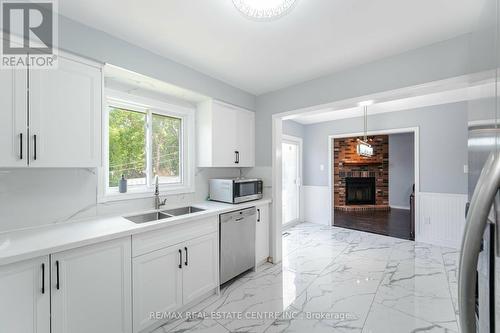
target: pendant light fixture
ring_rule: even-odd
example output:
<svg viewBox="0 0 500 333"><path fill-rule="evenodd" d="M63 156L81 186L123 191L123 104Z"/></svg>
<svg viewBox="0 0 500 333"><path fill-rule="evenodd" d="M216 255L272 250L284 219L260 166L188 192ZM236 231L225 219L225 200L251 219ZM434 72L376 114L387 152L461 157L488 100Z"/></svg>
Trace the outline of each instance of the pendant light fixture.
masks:
<svg viewBox="0 0 500 333"><path fill-rule="evenodd" d="M368 143L367 130L367 125L368 117L367 119L368 106L374 103L373 102L372 100L359 103L359 106L363 107L364 134L363 139L364 140L358 139L357 147L357 151L358 155L366 157L370 157L373 156L373 147Z"/></svg>

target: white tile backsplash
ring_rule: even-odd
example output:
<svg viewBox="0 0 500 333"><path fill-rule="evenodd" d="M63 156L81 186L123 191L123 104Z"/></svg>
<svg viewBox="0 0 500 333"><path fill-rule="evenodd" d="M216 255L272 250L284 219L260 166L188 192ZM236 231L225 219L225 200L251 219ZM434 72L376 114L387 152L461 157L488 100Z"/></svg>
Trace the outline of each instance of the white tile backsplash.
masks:
<svg viewBox="0 0 500 333"><path fill-rule="evenodd" d="M131 212L153 208L153 198L136 199L97 204L97 175L95 169L51 169L21 168L17 169L0 169L0 232L55 223L59 223L78 218L85 218L100 215L107 215L126 214ZM239 177L239 170L235 168L197 168L195 179L196 193L167 196L167 207L181 206L205 200L208 195L208 179L219 177Z"/></svg>

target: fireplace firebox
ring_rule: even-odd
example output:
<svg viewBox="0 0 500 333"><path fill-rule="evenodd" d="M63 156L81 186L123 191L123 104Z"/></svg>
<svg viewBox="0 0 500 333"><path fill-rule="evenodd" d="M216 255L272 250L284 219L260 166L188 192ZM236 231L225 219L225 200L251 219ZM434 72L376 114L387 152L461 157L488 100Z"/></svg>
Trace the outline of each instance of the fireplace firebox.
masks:
<svg viewBox="0 0 500 333"><path fill-rule="evenodd" d="M374 205L376 201L375 182L375 177L346 177L345 181L346 183L346 205L355 205L370 204Z"/></svg>

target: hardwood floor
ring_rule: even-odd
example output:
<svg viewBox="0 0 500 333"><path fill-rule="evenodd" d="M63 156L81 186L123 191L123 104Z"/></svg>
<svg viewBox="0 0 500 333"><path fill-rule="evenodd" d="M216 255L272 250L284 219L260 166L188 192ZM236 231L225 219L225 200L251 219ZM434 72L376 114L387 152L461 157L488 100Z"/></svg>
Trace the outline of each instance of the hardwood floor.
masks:
<svg viewBox="0 0 500 333"><path fill-rule="evenodd" d="M392 209L388 211L334 211L334 226L363 231L395 237L409 240L411 238L411 221L410 210L396 209Z"/></svg>

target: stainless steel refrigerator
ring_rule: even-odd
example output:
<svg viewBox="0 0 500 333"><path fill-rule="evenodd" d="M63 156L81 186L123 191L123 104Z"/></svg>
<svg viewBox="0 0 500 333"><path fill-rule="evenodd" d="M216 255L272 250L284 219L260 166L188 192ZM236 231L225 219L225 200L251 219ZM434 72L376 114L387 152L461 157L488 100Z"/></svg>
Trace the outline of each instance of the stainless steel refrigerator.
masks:
<svg viewBox="0 0 500 333"><path fill-rule="evenodd" d="M470 35L469 66L480 70L471 71L475 74L468 76L471 90L479 86L483 89L481 97L468 100L468 182L469 202L466 211L466 224L463 237L460 255L458 283L458 297L460 329L462 333L480 333L500 332L500 197L498 193L500 185L500 138L498 89L499 83L499 26L498 21L500 0L485 0L483 13L477 24L477 29Z"/></svg>
<svg viewBox="0 0 500 333"><path fill-rule="evenodd" d="M498 189L500 185L500 156L497 151L497 140L499 132L494 121L489 124L469 126L468 152L469 164L469 195L470 203L467 210L467 221L461 250L459 272L459 315L462 332L500 332L498 317L500 308L494 303L500 302L499 292L500 270L499 249L497 243L499 239L500 228L497 228L498 215L496 211L500 206L494 202L499 203Z"/></svg>

